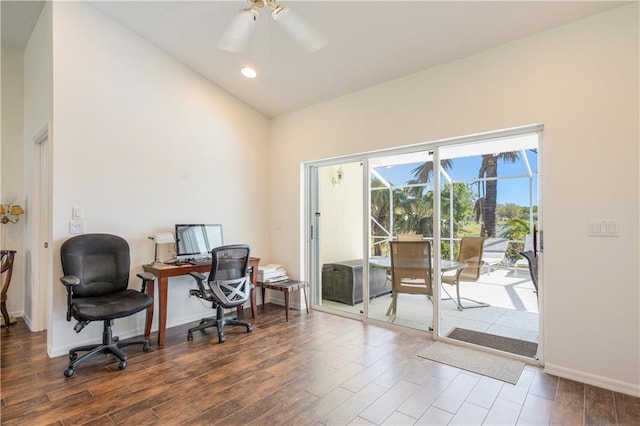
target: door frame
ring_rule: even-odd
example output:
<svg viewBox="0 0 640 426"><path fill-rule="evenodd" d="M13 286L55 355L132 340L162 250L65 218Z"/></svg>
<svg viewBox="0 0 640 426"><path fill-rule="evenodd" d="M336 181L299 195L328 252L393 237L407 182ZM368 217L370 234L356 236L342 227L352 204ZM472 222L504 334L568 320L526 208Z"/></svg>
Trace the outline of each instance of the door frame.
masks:
<svg viewBox="0 0 640 426"><path fill-rule="evenodd" d="M33 215L31 239L31 246L32 260L31 264L32 292L31 304L32 310L32 331L49 330L51 321L52 279L53 270L52 265L52 252L50 248L52 231L51 223L52 211L51 207L52 179L52 124L50 120L33 138L35 148L33 156L33 185L34 191L32 211L38 213ZM48 332L48 348L50 345Z"/></svg>

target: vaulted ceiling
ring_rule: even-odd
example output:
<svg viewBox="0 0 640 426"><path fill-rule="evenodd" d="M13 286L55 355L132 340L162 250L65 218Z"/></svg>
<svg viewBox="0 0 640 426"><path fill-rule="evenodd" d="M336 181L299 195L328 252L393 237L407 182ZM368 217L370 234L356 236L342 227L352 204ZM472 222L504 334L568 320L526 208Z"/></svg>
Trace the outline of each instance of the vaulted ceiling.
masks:
<svg viewBox="0 0 640 426"><path fill-rule="evenodd" d="M539 1L484 2L480 1L297 1L281 2L308 24L327 38L328 45L312 53L306 51L263 9L257 18L249 45L243 53L231 53L220 49L216 46L230 23L240 10L249 6L246 0L229 1L125 1L89 2L96 10L110 17L215 84L268 116L273 117L449 62L628 3L605 1ZM2 1L3 44L5 39L18 47L23 36L26 19L18 16L38 15L42 2L12 2ZM240 75L240 68L252 65L259 74L251 81ZM32 3L26 7L18 3Z"/></svg>

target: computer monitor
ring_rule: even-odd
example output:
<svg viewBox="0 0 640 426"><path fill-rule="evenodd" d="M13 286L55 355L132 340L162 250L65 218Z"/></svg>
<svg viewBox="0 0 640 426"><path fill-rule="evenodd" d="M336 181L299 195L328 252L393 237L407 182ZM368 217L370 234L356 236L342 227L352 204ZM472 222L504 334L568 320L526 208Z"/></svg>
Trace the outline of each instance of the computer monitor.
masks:
<svg viewBox="0 0 640 426"><path fill-rule="evenodd" d="M209 257L212 249L223 245L223 233L221 224L175 224L176 242L176 258L179 260L185 260L195 258Z"/></svg>

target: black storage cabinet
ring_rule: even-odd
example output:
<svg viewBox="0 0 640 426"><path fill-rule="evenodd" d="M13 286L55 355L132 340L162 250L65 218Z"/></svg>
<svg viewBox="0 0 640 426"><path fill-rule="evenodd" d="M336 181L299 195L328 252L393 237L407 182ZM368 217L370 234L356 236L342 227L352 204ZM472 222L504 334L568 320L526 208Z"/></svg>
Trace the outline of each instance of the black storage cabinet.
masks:
<svg viewBox="0 0 640 426"><path fill-rule="evenodd" d="M362 281L362 259L351 260L324 264L322 270L322 295L323 299L340 302L352 306L363 301ZM369 278L371 283L370 290L370 296L375 297L391 292L391 283L387 279L387 273L385 268L369 265Z"/></svg>

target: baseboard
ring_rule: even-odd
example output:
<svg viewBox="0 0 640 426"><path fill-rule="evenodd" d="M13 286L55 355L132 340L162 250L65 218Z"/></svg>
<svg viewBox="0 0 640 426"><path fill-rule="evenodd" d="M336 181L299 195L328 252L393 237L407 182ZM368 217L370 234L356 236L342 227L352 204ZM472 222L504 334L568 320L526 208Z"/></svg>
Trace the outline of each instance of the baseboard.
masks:
<svg viewBox="0 0 640 426"><path fill-rule="evenodd" d="M630 395L636 397L640 397L640 385L608 378L577 370L570 369L565 367L555 365L547 362L544 368L545 373L595 386L613 391Z"/></svg>
<svg viewBox="0 0 640 426"><path fill-rule="evenodd" d="M23 312L22 311L21 315L13 315L17 317L20 316L22 317L29 330L33 332L33 322L31 318Z"/></svg>
<svg viewBox="0 0 640 426"><path fill-rule="evenodd" d="M217 315L214 309L210 309L209 312L201 312L188 316L168 320L166 327L168 329L172 327L178 326L192 322L197 322L204 317L209 317ZM70 349L83 345L90 345L98 342L100 338L95 338L81 341L76 341L72 344L60 347L48 348L49 357L54 357L64 355L66 355ZM144 328L137 328L139 329L127 330L119 330L115 333L123 340L134 337L141 337L144 333ZM249 301L244 305L245 315L251 314L251 307ZM155 322L151 329L151 333L158 332L158 327ZM150 341L152 347L157 347L157 337L156 337ZM234 307L233 309L226 309L224 313L228 314L237 311ZM187 337L185 332L185 341ZM27 321L25 315L25 323Z"/></svg>
<svg viewBox="0 0 640 426"><path fill-rule="evenodd" d="M283 292L274 291L270 294L266 294L265 297L266 301L263 303L270 303L285 307L285 300ZM290 297L290 309L295 310L301 310L305 309L304 303L304 298L301 294L297 299L292 294Z"/></svg>
<svg viewBox="0 0 640 426"><path fill-rule="evenodd" d="M52 358L63 355L67 355L72 348L77 347L84 345L88 345L100 343L101 339L101 336L79 341L81 340L75 341L71 344L60 347L48 348L48 355ZM125 340L134 337L140 337L144 332L144 328L134 330L123 330L113 334L117 335L121 340Z"/></svg>

